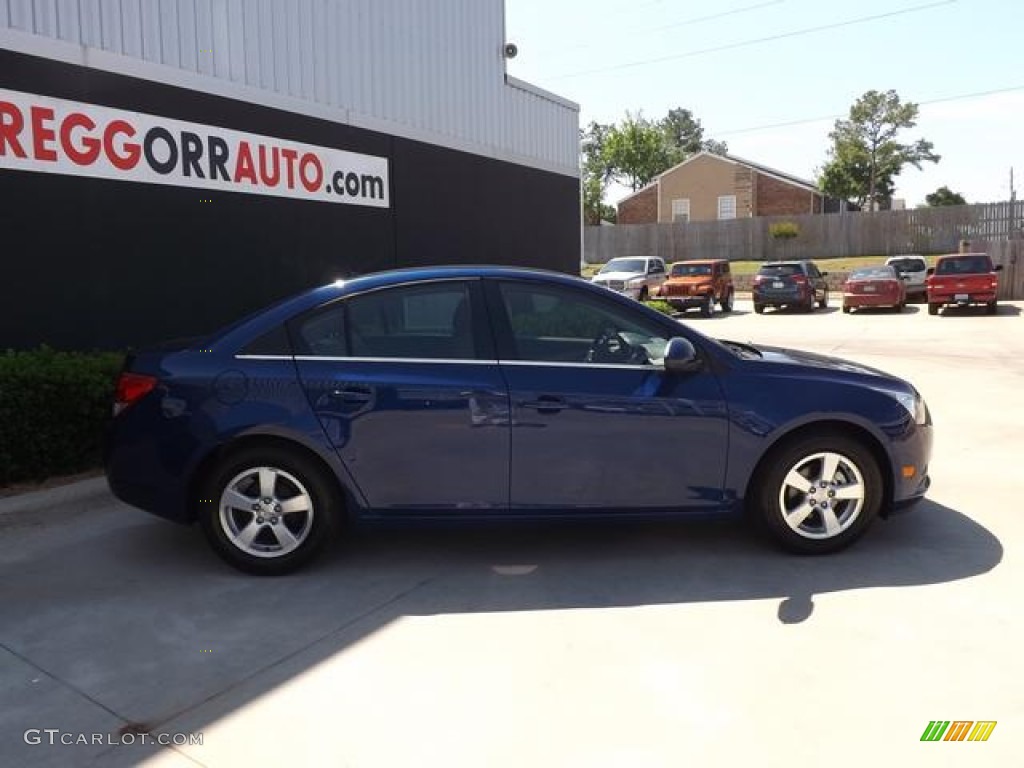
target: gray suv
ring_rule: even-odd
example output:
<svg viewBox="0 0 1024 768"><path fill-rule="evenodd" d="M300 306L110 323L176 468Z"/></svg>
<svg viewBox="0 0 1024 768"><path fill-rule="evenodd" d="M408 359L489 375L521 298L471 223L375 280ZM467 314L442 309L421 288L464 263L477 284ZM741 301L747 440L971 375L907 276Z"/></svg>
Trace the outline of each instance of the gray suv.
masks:
<svg viewBox="0 0 1024 768"><path fill-rule="evenodd" d="M925 300L927 295L926 279L927 275L927 264L925 258L916 254L895 256L887 259L885 263L893 268L904 282L908 300L915 298Z"/></svg>
<svg viewBox="0 0 1024 768"><path fill-rule="evenodd" d="M645 301L656 294L667 277L666 265L661 257L636 256L615 258L610 261L592 278L592 282L641 301Z"/></svg>
<svg viewBox="0 0 1024 768"><path fill-rule="evenodd" d="M760 315L767 306L779 308L784 306L797 308L810 313L816 305L821 308L826 308L828 303L828 285L824 278L829 273L820 271L813 261L772 261L762 265L754 279L752 287L754 310Z"/></svg>

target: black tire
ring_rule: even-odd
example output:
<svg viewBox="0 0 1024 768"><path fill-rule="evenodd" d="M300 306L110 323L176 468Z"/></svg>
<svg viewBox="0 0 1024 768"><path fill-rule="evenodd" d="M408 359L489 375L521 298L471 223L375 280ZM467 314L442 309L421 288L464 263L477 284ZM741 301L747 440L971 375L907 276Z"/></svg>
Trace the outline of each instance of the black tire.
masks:
<svg viewBox="0 0 1024 768"><path fill-rule="evenodd" d="M763 314L765 307L761 304L755 303L754 306L754 312L757 314Z"/></svg>
<svg viewBox="0 0 1024 768"><path fill-rule="evenodd" d="M642 302L646 302L649 297L649 291L647 286L642 286L640 292L638 296L638 301Z"/></svg>
<svg viewBox="0 0 1024 768"><path fill-rule="evenodd" d="M207 476L200 486L199 520L209 542L216 553L229 564L245 572L263 576L275 576L292 572L311 562L326 543L337 534L340 518L340 496L336 484L318 464L299 452L276 446L257 446L229 454ZM243 495L259 506L269 498L274 501L262 505L259 511L238 506L222 508L221 497L232 487L249 489ZM269 496L263 493L266 489L254 487L259 481L254 473L261 467L274 469L273 490ZM232 538L249 529L254 524L261 529L252 537L248 552ZM307 511L282 512L279 503L294 500L308 500ZM291 534L292 539L298 539L297 544L281 543L286 540L282 534ZM281 553L273 554L275 546Z"/></svg>
<svg viewBox="0 0 1024 768"><path fill-rule="evenodd" d="M928 307L928 314L933 316L938 314L939 309L940 305L937 303L929 302Z"/></svg>
<svg viewBox="0 0 1024 768"><path fill-rule="evenodd" d="M990 315L996 315L998 312L998 301L987 302L987 313Z"/></svg>
<svg viewBox="0 0 1024 768"><path fill-rule="evenodd" d="M818 307L822 309L827 308L828 304L828 293L827 288L823 293L823 297L818 303Z"/></svg>
<svg viewBox="0 0 1024 768"><path fill-rule="evenodd" d="M842 308L842 312L848 315L851 311L851 307L844 305Z"/></svg>
<svg viewBox="0 0 1024 768"><path fill-rule="evenodd" d="M713 294L709 294L701 306L701 312L702 316L708 318L712 316L714 305L714 298Z"/></svg>
<svg viewBox="0 0 1024 768"><path fill-rule="evenodd" d="M860 442L833 432L821 435L801 437L778 446L766 458L751 485L750 492L756 518L764 529L778 545L791 552L808 555L824 554L838 551L850 545L864 533L878 515L884 501L884 483L881 471L871 451ZM837 489L847 486L862 488L862 500L838 500L827 494L836 492L830 485L823 489L815 476L815 467L824 468L824 462L814 456L829 453L840 457L833 480L838 480ZM793 520L800 533L786 521L786 511L798 513L812 506L809 501L816 498L822 507L830 506L835 524L839 525L835 534L828 535L825 520L826 511L815 506L801 522ZM815 486L815 497L785 483L790 471L807 467L808 486ZM853 482L859 473L860 483Z"/></svg>
<svg viewBox="0 0 1024 768"><path fill-rule="evenodd" d="M732 289L728 289L725 294L724 298L721 300L720 305L722 311L727 313L732 311L733 307L734 294Z"/></svg>
<svg viewBox="0 0 1024 768"><path fill-rule="evenodd" d="M802 305L801 310L807 313L813 313L815 306L815 297L813 291L812 291L804 305Z"/></svg>

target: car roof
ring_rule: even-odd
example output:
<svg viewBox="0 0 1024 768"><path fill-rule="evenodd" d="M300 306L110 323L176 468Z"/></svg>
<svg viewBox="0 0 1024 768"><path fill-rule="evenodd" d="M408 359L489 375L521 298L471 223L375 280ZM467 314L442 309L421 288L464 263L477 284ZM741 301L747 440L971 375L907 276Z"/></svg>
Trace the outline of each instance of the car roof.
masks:
<svg viewBox="0 0 1024 768"><path fill-rule="evenodd" d="M728 259L685 259L673 263L673 267L677 264L687 264L698 265L722 263L728 263Z"/></svg>
<svg viewBox="0 0 1024 768"><path fill-rule="evenodd" d="M779 266L802 265L811 263L811 260L785 260L783 261L772 261L761 264L761 267L775 266Z"/></svg>
<svg viewBox="0 0 1024 768"><path fill-rule="evenodd" d="M988 258L989 254L982 252L973 252L969 253L961 253L947 254L937 257L938 260L945 260L964 257L973 257L984 256Z"/></svg>

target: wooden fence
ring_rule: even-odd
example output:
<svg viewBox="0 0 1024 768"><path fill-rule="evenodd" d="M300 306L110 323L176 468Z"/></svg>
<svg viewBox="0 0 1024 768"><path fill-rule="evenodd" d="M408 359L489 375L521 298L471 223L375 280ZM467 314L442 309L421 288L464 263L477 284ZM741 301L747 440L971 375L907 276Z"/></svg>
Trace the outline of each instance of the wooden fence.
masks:
<svg viewBox="0 0 1024 768"><path fill-rule="evenodd" d="M960 240L975 242L1004 240L1020 235L1024 222L1024 201L881 212L751 218L706 222L586 227L584 233L584 260L588 263L603 263L617 256L656 255L671 261L693 258L723 258L731 260L760 260L802 258L816 259L869 255L885 256L906 253L934 254L957 251ZM789 241L772 239L769 232L771 224L789 220L797 225L800 235Z"/></svg>
<svg viewBox="0 0 1024 768"><path fill-rule="evenodd" d="M1024 239L983 242L972 242L971 250L979 252L986 251L991 257L994 263L1003 265L1003 269L999 275L1000 286L999 293L999 299L1014 300L1024 299Z"/></svg>

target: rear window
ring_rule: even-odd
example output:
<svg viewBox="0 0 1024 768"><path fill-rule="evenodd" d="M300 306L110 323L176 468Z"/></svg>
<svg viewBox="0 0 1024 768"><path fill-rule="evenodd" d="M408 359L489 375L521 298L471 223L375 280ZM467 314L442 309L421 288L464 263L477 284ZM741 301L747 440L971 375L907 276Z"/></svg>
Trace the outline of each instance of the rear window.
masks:
<svg viewBox="0 0 1024 768"><path fill-rule="evenodd" d="M764 265L759 269L758 274L768 276L790 276L804 273L802 269L798 264L778 264L776 265Z"/></svg>
<svg viewBox="0 0 1024 768"><path fill-rule="evenodd" d="M944 275L987 273L992 271L992 266L988 255L971 255L944 259L938 263L935 274Z"/></svg>
<svg viewBox="0 0 1024 768"><path fill-rule="evenodd" d="M881 267L873 267L856 269L850 275L850 280L890 279L896 278L896 274L892 267L886 266Z"/></svg>
<svg viewBox="0 0 1024 768"><path fill-rule="evenodd" d="M926 270L926 263L924 259L916 258L903 258L892 260L888 262L889 266L899 271L910 272L918 272Z"/></svg>

